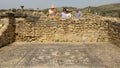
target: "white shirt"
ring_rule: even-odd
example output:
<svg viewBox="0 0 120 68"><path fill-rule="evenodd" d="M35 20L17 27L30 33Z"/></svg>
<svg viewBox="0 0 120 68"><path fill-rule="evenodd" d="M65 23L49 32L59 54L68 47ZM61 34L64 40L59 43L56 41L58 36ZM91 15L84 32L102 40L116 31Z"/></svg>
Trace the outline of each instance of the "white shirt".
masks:
<svg viewBox="0 0 120 68"><path fill-rule="evenodd" d="M62 12L61 15L62 18L66 18L66 13Z"/></svg>
<svg viewBox="0 0 120 68"><path fill-rule="evenodd" d="M71 18L71 13L67 13L66 16L66 18Z"/></svg>

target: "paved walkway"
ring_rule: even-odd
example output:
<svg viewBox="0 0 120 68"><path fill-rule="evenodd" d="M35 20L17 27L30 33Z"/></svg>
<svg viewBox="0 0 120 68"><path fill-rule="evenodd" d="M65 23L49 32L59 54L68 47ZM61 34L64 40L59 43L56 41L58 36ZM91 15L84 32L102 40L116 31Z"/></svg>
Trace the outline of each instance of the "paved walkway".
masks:
<svg viewBox="0 0 120 68"><path fill-rule="evenodd" d="M61 43L63 44L57 43L46 44L34 43L19 43L17 42L5 47L4 47L0 49L0 68L120 68L120 48L119 48L114 45L107 43L83 43L79 44Z"/></svg>

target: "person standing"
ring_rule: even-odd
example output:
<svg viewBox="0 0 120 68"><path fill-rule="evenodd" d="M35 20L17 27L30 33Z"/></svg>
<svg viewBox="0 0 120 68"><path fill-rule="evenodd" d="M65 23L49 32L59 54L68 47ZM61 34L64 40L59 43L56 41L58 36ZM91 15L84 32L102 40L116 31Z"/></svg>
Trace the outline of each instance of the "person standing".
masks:
<svg viewBox="0 0 120 68"><path fill-rule="evenodd" d="M63 19L66 19L66 11L67 13L66 8L63 8L63 10L60 15Z"/></svg>
<svg viewBox="0 0 120 68"><path fill-rule="evenodd" d="M75 13L75 18L77 18L78 19L82 17L82 13L79 8L78 8Z"/></svg>
<svg viewBox="0 0 120 68"><path fill-rule="evenodd" d="M72 17L71 12L69 9L67 9L66 14L66 18L68 19Z"/></svg>
<svg viewBox="0 0 120 68"><path fill-rule="evenodd" d="M55 16L56 12L55 6L53 5L52 4L49 10L48 9L49 15L50 16Z"/></svg>
<svg viewBox="0 0 120 68"><path fill-rule="evenodd" d="M64 20L65 19L71 18L71 14L69 10L65 8L63 8L63 13L62 11L61 16Z"/></svg>

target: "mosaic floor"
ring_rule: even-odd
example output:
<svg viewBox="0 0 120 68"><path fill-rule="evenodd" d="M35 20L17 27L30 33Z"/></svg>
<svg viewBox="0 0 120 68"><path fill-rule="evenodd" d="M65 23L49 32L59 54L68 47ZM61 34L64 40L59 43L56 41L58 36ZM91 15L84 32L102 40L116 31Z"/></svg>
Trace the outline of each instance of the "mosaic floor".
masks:
<svg viewBox="0 0 120 68"><path fill-rule="evenodd" d="M33 42L35 43L20 43L16 42L8 46L4 47L0 49L0 68L120 68L120 48L119 48L114 45L107 43L74 43L76 44L70 43L50 43L44 44Z"/></svg>

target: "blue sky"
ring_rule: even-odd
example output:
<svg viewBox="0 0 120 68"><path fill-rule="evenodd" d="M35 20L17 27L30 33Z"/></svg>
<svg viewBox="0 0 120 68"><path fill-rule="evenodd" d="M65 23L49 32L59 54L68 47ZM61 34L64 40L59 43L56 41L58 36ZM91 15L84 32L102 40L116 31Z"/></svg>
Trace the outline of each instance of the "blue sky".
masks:
<svg viewBox="0 0 120 68"><path fill-rule="evenodd" d="M24 5L26 9L27 8L34 8L34 9L38 8L42 9L47 8L49 8L51 4L53 4L57 7L68 6L77 7L81 8L89 6L97 6L107 4L116 3L120 3L120 0L1 0L0 3L0 9L4 9L15 8L19 8L20 5Z"/></svg>

